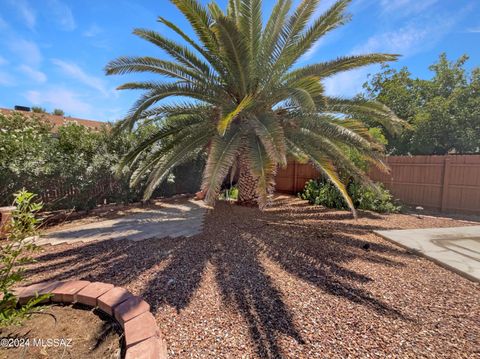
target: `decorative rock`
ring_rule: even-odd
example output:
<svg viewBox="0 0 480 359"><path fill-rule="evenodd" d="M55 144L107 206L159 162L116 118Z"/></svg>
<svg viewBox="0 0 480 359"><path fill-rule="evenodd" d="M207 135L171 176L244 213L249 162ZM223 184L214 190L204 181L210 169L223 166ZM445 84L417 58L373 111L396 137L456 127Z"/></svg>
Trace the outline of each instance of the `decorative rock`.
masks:
<svg viewBox="0 0 480 359"><path fill-rule="evenodd" d="M62 283L55 280L55 282L45 282L41 283L33 284L27 287L19 288L16 295L19 297L19 303L24 304L28 303L31 299L41 295L48 294L58 286ZM47 302L50 300L45 300L41 302L43 303Z"/></svg>
<svg viewBox="0 0 480 359"><path fill-rule="evenodd" d="M109 284L100 282L95 282L88 285L76 294L75 298L77 302L90 306L95 307L97 306L97 298L114 288L113 284Z"/></svg>
<svg viewBox="0 0 480 359"><path fill-rule="evenodd" d="M98 305L102 311L110 314L114 313L115 317L124 329L125 342L127 347L125 359L167 359L167 346L153 316L149 311L151 307L142 298L134 296L123 288L115 287L111 284L78 280L74 281L37 283L29 286L15 289L15 293L21 303L26 303L29 299L39 295L50 293L53 295L52 300L56 302L63 302L68 304L76 301L94 307Z"/></svg>
<svg viewBox="0 0 480 359"><path fill-rule="evenodd" d="M114 315L117 320L123 327L126 322L146 312L150 312L150 305L144 301L139 297L135 296L118 305L114 310Z"/></svg>
<svg viewBox="0 0 480 359"><path fill-rule="evenodd" d="M112 316L113 314L113 310L115 307L133 296L132 294L123 288L116 287L101 296L97 299L98 307L103 311L108 314Z"/></svg>
<svg viewBox="0 0 480 359"><path fill-rule="evenodd" d="M135 344L155 336L160 338L160 332L156 323L155 319L151 313L146 312L126 322L124 327L126 347L128 348Z"/></svg>
<svg viewBox="0 0 480 359"><path fill-rule="evenodd" d="M166 346L164 341L160 339L155 337L151 337L151 338L136 344L131 347L127 349L125 359L167 359L167 351Z"/></svg>
<svg viewBox="0 0 480 359"><path fill-rule="evenodd" d="M52 295L53 293L52 301L55 302L71 303L75 301L75 295L81 290L92 282L81 280L75 280L73 281L63 282L58 286L51 291Z"/></svg>

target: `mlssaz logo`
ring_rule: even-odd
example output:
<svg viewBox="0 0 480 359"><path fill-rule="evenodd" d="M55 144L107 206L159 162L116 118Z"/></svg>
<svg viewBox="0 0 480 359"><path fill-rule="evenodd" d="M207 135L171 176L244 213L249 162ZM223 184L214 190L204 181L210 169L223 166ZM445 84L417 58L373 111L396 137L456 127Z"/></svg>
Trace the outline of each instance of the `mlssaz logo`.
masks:
<svg viewBox="0 0 480 359"><path fill-rule="evenodd" d="M41 338L34 338L33 340L32 338L33 346L42 347L71 347L72 345L72 339L66 338L49 338L45 339Z"/></svg>

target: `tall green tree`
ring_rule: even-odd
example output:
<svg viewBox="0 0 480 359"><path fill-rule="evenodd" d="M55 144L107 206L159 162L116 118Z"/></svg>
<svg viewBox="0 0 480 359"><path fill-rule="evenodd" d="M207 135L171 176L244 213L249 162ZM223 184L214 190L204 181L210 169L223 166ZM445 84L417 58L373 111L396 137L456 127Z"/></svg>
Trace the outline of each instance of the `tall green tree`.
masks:
<svg viewBox="0 0 480 359"><path fill-rule="evenodd" d="M464 55L455 61L449 61L446 54L441 54L438 61L428 68L433 72L433 77L429 80L414 78L406 67L398 71L386 65L382 72L372 77L370 81L364 85L368 98L378 101L388 106L397 114L411 125L409 129L403 132L401 136L388 138L388 151L393 154L446 154L450 152L463 153L480 153L480 68L475 68L471 71L466 71L465 66L468 56Z"/></svg>
<svg viewBox="0 0 480 359"><path fill-rule="evenodd" d="M329 97L325 95L322 80L337 73L367 65L396 60L396 55L376 54L342 57L326 62L300 67L295 66L300 58L323 36L350 20L346 10L350 0L337 0L323 15L315 16L319 0L304 0L291 12L292 0L277 0L266 23L262 24L262 0L229 0L226 12L213 1L206 7L196 0L171 0L189 22L199 40L191 37L172 22L162 16L157 19L183 39L184 43L177 43L152 30L136 28L133 33L157 46L171 56L170 60L149 57L125 56L110 62L106 67L107 75L137 72L148 72L168 79L126 83L118 88L144 91L119 127L134 129L153 121L160 124L159 130L124 158L123 165L131 165L141 153L154 147L147 159L132 178L132 185L136 184L150 171L145 193L147 199L175 167L205 150L208 155L202 186L207 202L214 203L224 179L231 171L238 171L239 202L254 203L264 208L274 187L274 179L277 167L286 165L288 155L300 161L312 163L328 177L342 193L353 211L353 205L337 173L340 168L368 182L363 172L346 156L346 148L353 147L360 151L364 157L381 166L378 155L384 148L371 137L363 124L357 120L358 116L365 115L393 131L401 127L402 121L387 107L377 102ZM162 101L171 97L178 98L173 104Z"/></svg>

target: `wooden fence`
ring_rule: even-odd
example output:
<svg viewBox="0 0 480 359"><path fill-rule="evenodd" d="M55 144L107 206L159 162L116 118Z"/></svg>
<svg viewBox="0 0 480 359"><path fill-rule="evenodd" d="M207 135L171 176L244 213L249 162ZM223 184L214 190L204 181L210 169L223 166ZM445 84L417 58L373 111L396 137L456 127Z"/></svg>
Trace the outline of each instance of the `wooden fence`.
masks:
<svg viewBox="0 0 480 359"><path fill-rule="evenodd" d="M389 156L386 160L391 169L390 175L383 173L376 169L371 169L370 176L373 180L381 182L403 203L441 211L480 214L480 155L447 155L445 156ZM278 191L283 192L296 193L302 190L305 184L309 179L316 178L320 175L312 166L299 164L295 162L289 162L287 168L279 170L276 179Z"/></svg>

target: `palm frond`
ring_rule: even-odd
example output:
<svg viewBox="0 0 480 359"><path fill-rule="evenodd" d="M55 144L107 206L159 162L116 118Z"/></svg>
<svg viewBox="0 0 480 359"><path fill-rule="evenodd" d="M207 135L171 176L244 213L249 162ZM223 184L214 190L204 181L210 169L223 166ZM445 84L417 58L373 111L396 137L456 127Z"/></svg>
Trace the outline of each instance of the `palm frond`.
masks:
<svg viewBox="0 0 480 359"><path fill-rule="evenodd" d="M189 21L195 33L209 51L215 53L217 53L218 45L214 35L211 30L211 26L213 21L210 15L203 5L200 4L198 0L170 0L184 15Z"/></svg>
<svg viewBox="0 0 480 359"><path fill-rule="evenodd" d="M353 117L360 116L358 117L366 116L372 120L384 126L386 130L393 134L398 134L407 125L406 122L397 117L394 112L384 105L379 102L356 99L327 98L327 105L326 110L328 111L340 113L349 115Z"/></svg>
<svg viewBox="0 0 480 359"><path fill-rule="evenodd" d="M192 136L187 137L173 149L170 154L162 158L157 167L153 170L148 179L147 185L144 192L144 200L148 199L152 196L153 192L166 177L174 167L189 160L193 157L197 156L199 151L203 149L210 139L211 135L207 130L203 133L197 133Z"/></svg>
<svg viewBox="0 0 480 359"><path fill-rule="evenodd" d="M334 60L330 61L306 66L293 71L287 74L286 81L293 81L308 76L317 76L322 79L336 74L340 72L346 71L373 64L386 62L389 61L396 61L400 55L386 54L369 54L367 55L358 55L354 56L340 57Z"/></svg>
<svg viewBox="0 0 480 359"><path fill-rule="evenodd" d="M224 179L232 165L239 150L241 145L241 134L237 131L230 130L222 137L218 135L214 136L212 140L202 183L202 189L206 194L205 199L207 203L214 203L217 197Z"/></svg>
<svg viewBox="0 0 480 359"><path fill-rule="evenodd" d="M192 52L186 47L178 44L172 41L167 39L160 34L154 31L146 29L141 29L137 28L132 32L136 35L158 46L164 50L178 61L183 64L199 71L204 74L210 75L210 67L206 63L202 61Z"/></svg>
<svg viewBox="0 0 480 359"><path fill-rule="evenodd" d="M255 135L253 134L249 136L247 144L247 156L249 169L256 180L257 186L256 191L259 208L262 209L268 204L268 197L273 191L275 184L276 162L271 158L269 156L262 144L262 141Z"/></svg>
<svg viewBox="0 0 480 359"><path fill-rule="evenodd" d="M273 116L263 115L262 116L251 118L249 122L250 122L254 129L255 133L260 140L263 146L267 152L269 157L274 159L281 167L285 167L287 163L286 154L285 135L282 127L277 119L276 120Z"/></svg>
<svg viewBox="0 0 480 359"><path fill-rule="evenodd" d="M250 106L253 100L252 96L248 95L243 98L243 99L234 109L219 120L217 127L219 134L223 136L228 128L231 122L241 114L244 110Z"/></svg>
<svg viewBox="0 0 480 359"><path fill-rule="evenodd" d="M261 0L241 0L238 16L238 27L243 36L246 41L248 49L248 62L250 66L255 66L255 60L258 55L260 45L262 30L262 11L261 7L262 3ZM252 68L250 73L255 73L256 69Z"/></svg>
<svg viewBox="0 0 480 359"><path fill-rule="evenodd" d="M330 31L344 24L349 20L349 16L345 15L345 11L351 0L338 0L306 30L300 35L290 49L289 54L290 59L286 65L287 66L292 64L312 47L318 39Z"/></svg>
<svg viewBox="0 0 480 359"><path fill-rule="evenodd" d="M212 27L212 29L216 36L220 47L220 52L228 70L229 70L230 84L235 86L238 82L238 94L241 98L246 95L248 90L249 66L247 54L248 50L244 40L237 31L235 23L230 18L224 17L218 17Z"/></svg>

